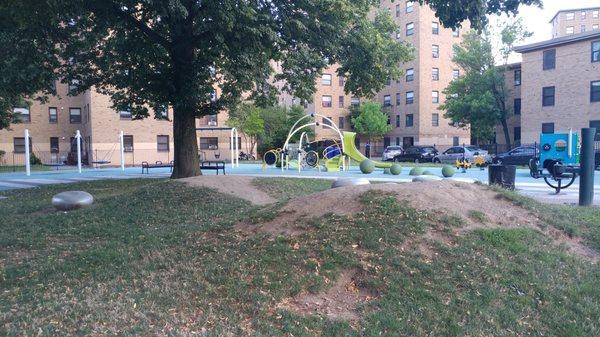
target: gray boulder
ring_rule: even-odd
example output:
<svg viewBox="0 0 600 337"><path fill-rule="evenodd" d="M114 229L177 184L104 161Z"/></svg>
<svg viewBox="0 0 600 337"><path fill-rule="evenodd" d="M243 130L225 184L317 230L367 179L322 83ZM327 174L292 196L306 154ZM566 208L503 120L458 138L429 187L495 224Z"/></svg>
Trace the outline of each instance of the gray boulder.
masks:
<svg viewBox="0 0 600 337"><path fill-rule="evenodd" d="M413 178L412 182L426 182L439 181L444 180L440 177L431 175L424 175Z"/></svg>
<svg viewBox="0 0 600 337"><path fill-rule="evenodd" d="M338 179L333 182L331 188L335 188L347 186L370 185L370 181L368 179L362 178L340 178L342 179Z"/></svg>
<svg viewBox="0 0 600 337"><path fill-rule="evenodd" d="M67 211L80 208L84 208L92 205L94 199L92 195L86 192L82 191L65 191L57 194L53 196L52 201L52 205L57 209L63 211Z"/></svg>

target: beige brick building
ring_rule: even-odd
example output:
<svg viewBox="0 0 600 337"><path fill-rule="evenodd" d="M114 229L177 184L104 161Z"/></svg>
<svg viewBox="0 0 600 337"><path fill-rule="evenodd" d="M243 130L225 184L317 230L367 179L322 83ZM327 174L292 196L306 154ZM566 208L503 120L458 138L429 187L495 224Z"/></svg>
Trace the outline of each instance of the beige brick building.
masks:
<svg viewBox="0 0 600 337"><path fill-rule="evenodd" d="M522 100L521 96L522 78L522 67L521 63L509 64L504 75L506 92L506 104L509 110L507 122L510 140L513 147L520 145L522 132L521 129L521 122ZM500 125L496 127L496 143L499 144L505 145L506 143L503 127ZM501 152L508 149L504 147L497 149Z"/></svg>
<svg viewBox="0 0 600 337"><path fill-rule="evenodd" d="M564 10L559 11L550 21L552 25L552 37L555 38L586 32L592 30L596 30L600 29L600 5L599 7Z"/></svg>
<svg viewBox="0 0 600 337"><path fill-rule="evenodd" d="M78 96L68 96L68 85L56 83L56 96L51 96L48 102L41 104L34 100L28 108L16 108L21 114L22 123L15 123L7 130L0 130L0 150L6 152L0 160L0 165L23 165L25 148L24 143L24 130L28 128L31 141L31 152L45 164L67 163L71 165L75 163L76 142L73 140L78 129L81 133L84 156L84 161L91 165L97 162L104 162L99 165L120 165L120 151L119 134L122 130L124 135L125 165L140 165L142 161L154 162L158 161L169 162L173 159L172 111L168 108L164 112L165 119L155 119L153 111L148 119L133 120L129 111L118 112L112 109L109 97L89 90ZM197 120L197 134L200 154L201 158L208 160L230 160L230 129L225 124L228 117L227 113L221 113L216 116L208 116ZM246 151L246 147L242 144L240 149Z"/></svg>
<svg viewBox="0 0 600 337"><path fill-rule="evenodd" d="M443 27L429 6L419 6L417 2L383 0L379 7L388 10L399 28L396 37L399 41L405 41L413 45L416 51L414 61L401 65L405 73L402 79L388 83L375 99L382 104L389 114L389 120L392 130L382 141L371 145L372 152L379 153L388 145L434 145L443 148L462 143L470 143L470 131L450 126L448 120L443 117L444 112L437 109L444 102L443 91L455 76L459 76L461 71L457 66L452 63L453 45L461 42L461 34L470 28L464 23L462 29L454 31ZM353 104L358 104L360 99L343 93L343 78L336 77L336 68L332 67L325 71L323 77L318 83L313 105L308 109L332 118L343 129L350 130L349 107ZM318 127L316 135L325 137L332 136L331 130ZM359 146L364 149L364 139Z"/></svg>
<svg viewBox="0 0 600 337"><path fill-rule="evenodd" d="M522 83L521 88L522 102L521 125L523 143L532 143L539 139L539 134L543 132L549 133L566 131L570 129L577 130L588 126L600 127L600 29L577 34L565 36L542 42L516 48L516 51L522 54Z"/></svg>

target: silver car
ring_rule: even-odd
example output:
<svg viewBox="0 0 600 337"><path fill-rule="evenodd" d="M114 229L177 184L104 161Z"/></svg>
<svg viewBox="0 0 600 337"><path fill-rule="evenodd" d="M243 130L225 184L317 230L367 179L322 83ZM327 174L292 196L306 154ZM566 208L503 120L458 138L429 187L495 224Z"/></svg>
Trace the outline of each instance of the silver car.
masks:
<svg viewBox="0 0 600 337"><path fill-rule="evenodd" d="M483 157L486 163L490 163L492 159L488 152L479 148L476 146L467 145L465 146L455 146L448 149L442 153L433 158L433 163L454 164L458 160L466 159L473 164L474 161L474 157L479 156Z"/></svg>
<svg viewBox="0 0 600 337"><path fill-rule="evenodd" d="M394 157L403 153L403 148L400 146L388 146L384 151L382 156L382 160L385 161L390 161L394 159Z"/></svg>

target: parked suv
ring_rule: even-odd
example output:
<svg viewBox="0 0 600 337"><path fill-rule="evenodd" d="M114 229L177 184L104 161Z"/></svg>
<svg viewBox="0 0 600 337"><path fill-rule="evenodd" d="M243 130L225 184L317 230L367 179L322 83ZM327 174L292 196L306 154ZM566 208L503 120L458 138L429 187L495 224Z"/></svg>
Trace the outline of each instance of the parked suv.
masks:
<svg viewBox="0 0 600 337"><path fill-rule="evenodd" d="M400 155L403 153L403 148L400 146L389 146L384 150L382 158L383 161L391 161L393 160L395 156Z"/></svg>
<svg viewBox="0 0 600 337"><path fill-rule="evenodd" d="M432 146L412 146L408 148L403 153L394 157L394 162L413 162L417 163L422 162L431 162L432 160L438 153L437 149Z"/></svg>
<svg viewBox="0 0 600 337"><path fill-rule="evenodd" d="M470 163L474 162L474 156L482 156L485 160L486 164L487 163L491 162L491 157L487 151L481 149L476 146L467 145L465 146L455 146L450 148L442 153L438 155L433 158L433 162L435 163L454 164L458 160L467 159Z"/></svg>

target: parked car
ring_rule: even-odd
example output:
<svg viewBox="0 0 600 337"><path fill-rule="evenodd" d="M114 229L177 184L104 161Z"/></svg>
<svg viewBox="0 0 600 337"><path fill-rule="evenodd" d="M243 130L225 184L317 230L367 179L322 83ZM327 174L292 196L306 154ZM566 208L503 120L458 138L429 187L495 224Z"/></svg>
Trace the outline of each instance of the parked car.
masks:
<svg viewBox="0 0 600 337"><path fill-rule="evenodd" d="M422 162L431 162L432 160L438 153L437 149L432 146L412 146L407 148L403 153L395 156L394 159L395 162L413 162L417 163Z"/></svg>
<svg viewBox="0 0 600 337"><path fill-rule="evenodd" d="M472 163L474 162L474 156L483 156L486 162L487 163L491 162L491 157L487 151L481 149L476 146L467 145L465 146L456 146L452 147L440 154L433 158L433 163L454 164L457 160L461 160L464 158L468 160Z"/></svg>
<svg viewBox="0 0 600 337"><path fill-rule="evenodd" d="M534 158L536 150L534 146L524 146L522 147L518 147L508 152L499 154L493 158L492 162L496 164L515 165L528 165L531 159Z"/></svg>
<svg viewBox="0 0 600 337"><path fill-rule="evenodd" d="M384 151L382 156L382 160L385 161L391 161L393 160L395 156L400 155L403 153L403 148L400 146L388 146Z"/></svg>

